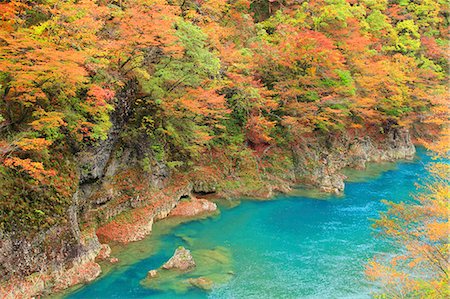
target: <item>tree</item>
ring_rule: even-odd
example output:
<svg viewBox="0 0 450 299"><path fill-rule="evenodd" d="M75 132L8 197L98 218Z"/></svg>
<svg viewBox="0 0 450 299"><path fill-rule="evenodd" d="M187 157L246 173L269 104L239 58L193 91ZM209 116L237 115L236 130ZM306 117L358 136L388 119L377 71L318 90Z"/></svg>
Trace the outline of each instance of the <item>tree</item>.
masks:
<svg viewBox="0 0 450 299"><path fill-rule="evenodd" d="M450 165L444 162L437 162L428 168L432 178L426 184L421 186L421 191L412 202L403 202L399 203L385 202L388 208L373 225L382 236L393 243L393 253L376 257L368 263L366 272L369 278L380 283L382 288L378 295L382 298L448 298L450 294L449 284L450 254L450 245L448 237L450 233L449 217L450 179ZM437 158L447 158L450 149L447 142L444 153L437 153ZM442 145L433 144L432 148L442 149ZM449 141L448 137L440 143Z"/></svg>
<svg viewBox="0 0 450 299"><path fill-rule="evenodd" d="M114 94L105 81L93 84L92 79L103 64L92 57L99 55L97 34L103 26L109 10L104 6L99 6L93 1L83 1L33 1L5 1L0 4L2 15L0 22L0 188L0 229L15 229L26 232L51 226L61 219L76 187L75 167L71 160L72 149L69 145L82 147L85 141L105 138L110 124L109 118L110 102Z"/></svg>

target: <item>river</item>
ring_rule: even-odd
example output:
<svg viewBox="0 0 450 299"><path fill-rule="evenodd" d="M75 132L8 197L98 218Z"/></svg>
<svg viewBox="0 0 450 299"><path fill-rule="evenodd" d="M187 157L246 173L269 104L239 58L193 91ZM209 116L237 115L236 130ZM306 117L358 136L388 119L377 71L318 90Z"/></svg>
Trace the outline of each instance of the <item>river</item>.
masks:
<svg viewBox="0 0 450 299"><path fill-rule="evenodd" d="M298 190L289 195L283 195L269 201L259 201L245 200L233 202L219 202L220 214L211 217L180 224L176 219L163 220L155 224L153 234L145 240L128 245L124 248L113 248L113 253L121 262L112 266L105 265L105 274L94 282L70 292L64 298L173 298L177 297L192 298L369 298L374 288L364 277L364 268L367 260L376 254L388 250L389 246L386 242L375 237L371 226L371 219L377 218L379 211L384 209L381 199L396 201L409 200L416 189L415 184L426 177L425 167L431 160L420 147L415 161L402 161L395 163L371 164L367 171L348 171L349 179L343 196L326 196ZM198 263L197 271L154 281L143 281L149 270L159 268L180 245L190 249ZM211 277L216 283L212 291L208 292L189 287L186 278L201 276Z"/></svg>

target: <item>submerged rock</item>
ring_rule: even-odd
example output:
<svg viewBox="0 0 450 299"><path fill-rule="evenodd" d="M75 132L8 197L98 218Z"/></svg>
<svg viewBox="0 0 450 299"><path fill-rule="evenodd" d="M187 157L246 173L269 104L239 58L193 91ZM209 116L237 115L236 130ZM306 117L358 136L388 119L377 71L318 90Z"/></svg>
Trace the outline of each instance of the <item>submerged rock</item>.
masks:
<svg viewBox="0 0 450 299"><path fill-rule="evenodd" d="M191 284L193 286L203 290L208 291L212 289L214 284L212 280L206 277L201 277L197 278L191 278L186 281Z"/></svg>
<svg viewBox="0 0 450 299"><path fill-rule="evenodd" d="M187 271L192 269L195 268L196 264L192 256L190 251L181 246L177 248L174 254L162 267L164 269L177 269L183 271Z"/></svg>
<svg viewBox="0 0 450 299"><path fill-rule="evenodd" d="M194 242L195 242L195 238L188 236L180 234L176 235L176 237L180 238L183 242L189 246L193 246Z"/></svg>
<svg viewBox="0 0 450 299"><path fill-rule="evenodd" d="M193 250L192 254L195 259L195 268L188 272L184 271L169 271L165 270L164 266L156 270L158 275L151 277L155 274L149 272L146 278L141 281L141 285L146 288L161 291L173 291L179 294L187 293L191 288L195 287L201 290L207 291L211 290L214 286L218 286L227 282L233 278L234 274L232 267L231 254L229 249L222 247L217 247L213 249L201 249ZM182 252L181 247L177 251ZM178 255L175 252L174 257Z"/></svg>

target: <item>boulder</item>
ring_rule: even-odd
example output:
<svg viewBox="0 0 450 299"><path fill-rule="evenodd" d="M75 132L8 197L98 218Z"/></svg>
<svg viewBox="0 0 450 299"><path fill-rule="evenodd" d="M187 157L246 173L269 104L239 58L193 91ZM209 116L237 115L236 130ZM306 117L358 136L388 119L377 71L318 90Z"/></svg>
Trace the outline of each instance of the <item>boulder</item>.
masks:
<svg viewBox="0 0 450 299"><path fill-rule="evenodd" d="M110 260L110 263L114 264L119 262L119 259L115 257L111 257L113 258L110 258L109 262Z"/></svg>
<svg viewBox="0 0 450 299"><path fill-rule="evenodd" d="M192 256L190 251L181 246L177 248L174 254L162 267L164 269L177 269L183 271L187 271L192 269L195 268L196 264Z"/></svg>
<svg viewBox="0 0 450 299"><path fill-rule="evenodd" d="M189 284L190 283L193 286L203 290L208 291L212 289L214 284L212 280L206 277L201 277L197 278L191 278L187 280Z"/></svg>
<svg viewBox="0 0 450 299"><path fill-rule="evenodd" d="M153 278L157 276L158 276L158 271L156 270L150 270L149 272L148 270L147 277L148 278Z"/></svg>

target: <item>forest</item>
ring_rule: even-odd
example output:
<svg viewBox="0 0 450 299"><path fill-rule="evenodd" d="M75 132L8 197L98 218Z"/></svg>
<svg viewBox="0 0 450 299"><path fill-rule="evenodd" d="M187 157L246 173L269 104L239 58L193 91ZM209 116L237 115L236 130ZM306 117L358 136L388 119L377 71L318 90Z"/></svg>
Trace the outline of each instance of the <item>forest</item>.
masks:
<svg viewBox="0 0 450 299"><path fill-rule="evenodd" d="M53 227L67 224L66 216L82 179L91 169L80 165L80 154L109 142L112 133L118 140L113 147L116 155L131 147L139 159L134 170L120 175L131 178L134 192L142 191L137 182L142 173L152 174L163 164L171 180L214 173L219 189L259 188L263 183L294 179L286 176L285 169L292 169L298 160L292 151L339 138L370 136L380 140L393 130L408 130L415 144L426 144L442 157L447 157L449 144L448 59L449 2L445 0L109 0L26 1L12 0L0 2L0 231L17 237L34 236ZM448 234L448 176L448 169L443 166L433 169L445 182L439 188L439 220L433 228L431 240L444 240ZM389 218L402 219L425 213L421 210L394 205L377 224L404 241ZM443 269L446 279L436 283L438 289L448 292L448 270ZM371 273L373 277L383 277L381 266L373 261ZM137 196L128 190L121 193L123 199ZM438 213L435 204L422 199L432 211Z"/></svg>

